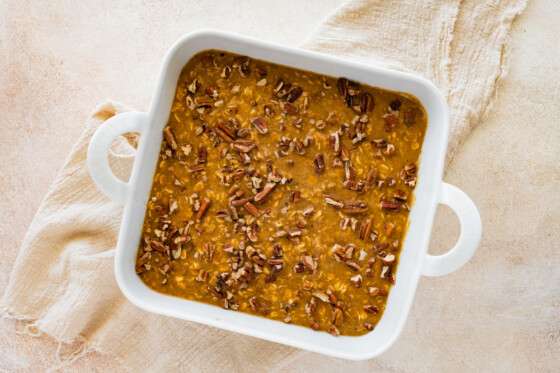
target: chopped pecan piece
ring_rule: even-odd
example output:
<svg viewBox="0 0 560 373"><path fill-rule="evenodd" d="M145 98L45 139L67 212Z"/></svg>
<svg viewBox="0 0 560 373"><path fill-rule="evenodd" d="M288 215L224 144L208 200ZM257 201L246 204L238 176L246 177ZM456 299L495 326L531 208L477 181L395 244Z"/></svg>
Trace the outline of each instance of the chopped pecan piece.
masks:
<svg viewBox="0 0 560 373"><path fill-rule="evenodd" d="M389 105L390 109L393 111L399 111L402 104L400 100L396 99L397 100L393 100Z"/></svg>
<svg viewBox="0 0 560 373"><path fill-rule="evenodd" d="M220 76L227 79L230 75L232 71L232 68L229 66L225 66L222 71Z"/></svg>
<svg viewBox="0 0 560 373"><path fill-rule="evenodd" d="M366 191L370 189L373 185L374 186L377 180L378 174L378 169L375 167L373 167L368 173L366 177L366 181L365 188Z"/></svg>
<svg viewBox="0 0 560 373"><path fill-rule="evenodd" d="M275 114L274 110L268 105L263 105L264 113L267 117L272 118Z"/></svg>
<svg viewBox="0 0 560 373"><path fill-rule="evenodd" d="M287 101L291 103L295 101L302 95L303 91L301 87L295 87L289 91L287 98Z"/></svg>
<svg viewBox="0 0 560 373"><path fill-rule="evenodd" d="M386 236L389 237L390 237L395 227L391 222L388 222L386 225Z"/></svg>
<svg viewBox="0 0 560 373"><path fill-rule="evenodd" d="M293 88L291 84L289 83L285 84L283 84L283 86L279 89L277 93L276 92L277 97L281 98L283 97L292 91Z"/></svg>
<svg viewBox="0 0 560 373"><path fill-rule="evenodd" d="M283 81L280 78L273 87L273 92L277 95L280 91L284 85Z"/></svg>
<svg viewBox="0 0 560 373"><path fill-rule="evenodd" d="M309 206L305 208L304 209L302 212L303 215L307 217L311 217L313 215L314 211L314 206Z"/></svg>
<svg viewBox="0 0 560 373"><path fill-rule="evenodd" d="M258 216L260 215L260 211L250 202L247 202L244 206L243 204L244 209L252 215L254 216Z"/></svg>
<svg viewBox="0 0 560 373"><path fill-rule="evenodd" d="M303 273L305 270L305 265L302 263L296 263L294 266L294 272L297 273Z"/></svg>
<svg viewBox="0 0 560 373"><path fill-rule="evenodd" d="M326 192L323 196L325 200L326 203L335 207L342 208L345 206L345 202L342 201L338 196L330 194L326 194Z"/></svg>
<svg viewBox="0 0 560 373"><path fill-rule="evenodd" d="M195 165L191 165L187 167L187 171L191 173L199 172L204 170L205 168L205 164L197 164Z"/></svg>
<svg viewBox="0 0 560 373"><path fill-rule="evenodd" d="M166 126L163 131L164 136L167 143L175 152L178 148L177 141L176 143L175 137L172 130L170 126Z"/></svg>
<svg viewBox="0 0 560 373"><path fill-rule="evenodd" d="M319 330L319 324L315 321L313 319L309 319L309 324L311 328L315 331Z"/></svg>
<svg viewBox="0 0 560 373"><path fill-rule="evenodd" d="M409 187L414 188L416 184L416 177L414 176L407 176L405 179L404 184L408 186Z"/></svg>
<svg viewBox="0 0 560 373"><path fill-rule="evenodd" d="M315 173L317 174L321 174L323 173L325 169L325 165L323 155L321 154L317 154L314 161Z"/></svg>
<svg viewBox="0 0 560 373"><path fill-rule="evenodd" d="M377 307L374 305L367 305L365 306L364 307L364 311L367 313L377 314L379 311L378 307Z"/></svg>
<svg viewBox="0 0 560 373"><path fill-rule="evenodd" d="M201 107L212 107L214 104L214 102L212 98L207 96L199 96L194 98L195 105L200 108Z"/></svg>
<svg viewBox="0 0 560 373"><path fill-rule="evenodd" d="M303 155L306 153L306 152L305 148L303 144L298 138L294 138L293 142L297 150L298 154Z"/></svg>
<svg viewBox="0 0 560 373"><path fill-rule="evenodd" d="M304 255L303 254L300 258L301 262L308 268L312 271L314 271L317 269L318 261L310 256Z"/></svg>
<svg viewBox="0 0 560 373"><path fill-rule="evenodd" d="M348 83L349 83L347 79L343 78L339 78L338 81L337 85L340 96L344 99L345 99L347 95Z"/></svg>
<svg viewBox="0 0 560 373"><path fill-rule="evenodd" d="M333 168L337 168L342 167L344 166L342 160L340 158L336 157L335 157L331 165Z"/></svg>
<svg viewBox="0 0 560 373"><path fill-rule="evenodd" d="M214 130L219 137L221 138L225 141L229 143L233 142L236 138L236 136L235 132L220 119L218 119L214 128Z"/></svg>
<svg viewBox="0 0 560 373"><path fill-rule="evenodd" d="M408 197L408 193L404 191L400 190L395 190L393 196L394 194L394 198L401 201L406 201Z"/></svg>
<svg viewBox="0 0 560 373"><path fill-rule="evenodd" d="M328 295L321 291L314 291L312 294L313 296L317 298L323 302L327 303L331 303L330 302Z"/></svg>
<svg viewBox="0 0 560 373"><path fill-rule="evenodd" d="M414 175L416 171L417 168L416 164L412 163L407 163L404 168L405 173L408 175Z"/></svg>
<svg viewBox="0 0 560 373"><path fill-rule="evenodd" d="M416 109L414 108L410 108L404 112L404 123L406 126L410 126L414 124L416 113Z"/></svg>
<svg viewBox="0 0 560 373"><path fill-rule="evenodd" d="M379 148L385 148L387 145L388 144L386 140L384 139L375 139L370 142L376 147Z"/></svg>
<svg viewBox="0 0 560 373"><path fill-rule="evenodd" d="M176 198L169 198L168 205L169 203L169 215L172 215L178 208L178 202Z"/></svg>
<svg viewBox="0 0 560 373"><path fill-rule="evenodd" d="M201 269L198 274L195 280L201 282L206 282L207 280L208 274L206 270Z"/></svg>
<svg viewBox="0 0 560 373"><path fill-rule="evenodd" d="M231 148L241 153L247 153L251 151L256 145L253 141L236 141L231 143Z"/></svg>
<svg viewBox="0 0 560 373"><path fill-rule="evenodd" d="M259 228L258 224L255 223L248 227L246 232L248 237L250 241L255 242L258 240L258 232Z"/></svg>
<svg viewBox="0 0 560 373"><path fill-rule="evenodd" d="M264 119L261 117L257 117L252 120L252 122L256 129L259 134L263 135L267 133L268 133L268 126Z"/></svg>
<svg viewBox="0 0 560 373"><path fill-rule="evenodd" d="M375 330L374 329L374 325L370 323L364 323L364 328L369 331Z"/></svg>
<svg viewBox="0 0 560 373"><path fill-rule="evenodd" d="M338 336L340 335L339 330L336 328L337 327L333 325L329 327L328 332L334 336Z"/></svg>
<svg viewBox="0 0 560 373"><path fill-rule="evenodd" d="M164 246L160 241L153 239L152 239L150 243L151 248L159 252L166 252L166 248Z"/></svg>
<svg viewBox="0 0 560 373"><path fill-rule="evenodd" d="M374 102L373 100L373 96L369 93L363 93L361 100L360 107L361 113L367 113L372 111L373 109Z"/></svg>
<svg viewBox="0 0 560 373"><path fill-rule="evenodd" d="M298 111L298 107L292 103L288 102L282 102L281 101L280 106L283 112L289 115L292 115L297 113Z"/></svg>
<svg viewBox="0 0 560 373"><path fill-rule="evenodd" d="M205 93L206 91L207 95L213 98L217 98L219 94L219 90L212 86L206 86L205 89Z"/></svg>
<svg viewBox="0 0 560 373"><path fill-rule="evenodd" d="M203 164L206 163L207 157L207 153L208 155L207 149L204 145L200 145L198 149L197 157L198 161L199 164Z"/></svg>
<svg viewBox="0 0 560 373"><path fill-rule="evenodd" d="M196 220L199 223L202 219L210 207L212 202L210 199L206 198L204 198L201 203L199 210L197 211Z"/></svg>
<svg viewBox="0 0 560 373"><path fill-rule="evenodd" d="M258 203L262 203L271 193L274 188L276 187L276 183L267 183L261 192L257 194L254 198L254 201Z"/></svg>
<svg viewBox="0 0 560 373"><path fill-rule="evenodd" d="M300 201L301 199L301 192L298 190L296 190L291 193L289 197L289 202L294 203L296 203Z"/></svg>
<svg viewBox="0 0 560 373"><path fill-rule="evenodd" d="M187 86L187 90L193 94L197 92L197 91L200 87L201 86L201 82L197 79L195 78L191 84Z"/></svg>
<svg viewBox="0 0 560 373"><path fill-rule="evenodd" d="M344 318L343 313L341 309L337 307L334 307L333 309L332 320L334 325L339 327L340 325L341 327Z"/></svg>
<svg viewBox="0 0 560 373"><path fill-rule="evenodd" d="M346 263L349 268L355 271L359 271L361 269L360 264L356 261L351 259L347 259L349 260L346 260Z"/></svg>
<svg viewBox="0 0 560 373"><path fill-rule="evenodd" d="M360 288L362 284L362 276L359 274L355 276L350 278L350 282L357 288Z"/></svg>
<svg viewBox="0 0 560 373"><path fill-rule="evenodd" d="M311 297L307 303L305 307L305 311L310 318L314 312L316 308L316 303L315 298Z"/></svg>

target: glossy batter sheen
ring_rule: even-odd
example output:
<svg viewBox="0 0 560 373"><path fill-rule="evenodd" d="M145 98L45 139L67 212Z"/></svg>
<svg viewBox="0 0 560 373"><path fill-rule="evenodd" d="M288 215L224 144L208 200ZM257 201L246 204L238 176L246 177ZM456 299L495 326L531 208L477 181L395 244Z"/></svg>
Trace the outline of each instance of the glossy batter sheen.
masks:
<svg viewBox="0 0 560 373"><path fill-rule="evenodd" d="M159 292L340 335L358 336L373 330L383 313L391 285L396 281L396 266L406 231L420 153L427 125L427 117L421 103L409 95L387 91L339 78L330 77L218 51L204 51L194 56L183 69L179 79L155 174L138 251L136 269L144 284Z"/></svg>

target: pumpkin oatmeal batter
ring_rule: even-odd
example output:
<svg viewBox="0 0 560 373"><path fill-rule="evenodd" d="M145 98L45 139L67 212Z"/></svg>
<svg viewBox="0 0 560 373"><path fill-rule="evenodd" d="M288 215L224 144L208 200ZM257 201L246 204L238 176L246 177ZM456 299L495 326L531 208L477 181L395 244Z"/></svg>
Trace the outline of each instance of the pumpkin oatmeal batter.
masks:
<svg viewBox="0 0 560 373"><path fill-rule="evenodd" d="M158 292L329 332L334 335L359 336L373 330L383 313L391 285L395 283L398 258L406 232L418 162L427 125L427 115L418 100L406 94L388 91L361 84L210 49L195 55L187 64L180 75L155 174L137 257L136 271L146 285Z"/></svg>

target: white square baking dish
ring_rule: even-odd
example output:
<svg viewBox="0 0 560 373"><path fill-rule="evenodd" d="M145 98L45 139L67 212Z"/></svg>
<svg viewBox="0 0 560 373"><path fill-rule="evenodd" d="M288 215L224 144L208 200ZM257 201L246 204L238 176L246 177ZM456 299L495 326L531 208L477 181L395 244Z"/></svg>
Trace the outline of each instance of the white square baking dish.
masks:
<svg viewBox="0 0 560 373"><path fill-rule="evenodd" d="M103 124L93 136L88 151L88 165L94 182L107 196L124 204L124 213L116 250L115 273L118 284L126 297L137 306L152 312L193 321L276 342L346 359L369 359L381 354L394 343L403 328L421 275L438 276L454 271L467 262L476 251L481 235L481 221L476 207L463 192L441 180L448 139L449 125L448 107L443 97L436 87L426 80L417 76L379 68L335 57L212 30L205 30L188 34L173 45L164 59L151 105L147 113L133 112L117 115ZM196 52L208 49L223 50L250 57L336 77L345 77L351 80L390 90L406 92L418 98L425 107L428 117L428 127L423 146L415 191L416 199L409 216L410 225L399 260L396 285L391 290L384 314L374 331L359 337L334 337L330 334L201 303L161 294L148 288L135 273L135 259L152 182L163 136L162 131L167 122L180 71ZM435 211L438 203L446 204L457 213L461 226L461 235L455 247L443 256L429 256L427 252ZM141 138L129 183L118 180L110 171L107 156L110 145L117 136L130 131L141 132Z"/></svg>

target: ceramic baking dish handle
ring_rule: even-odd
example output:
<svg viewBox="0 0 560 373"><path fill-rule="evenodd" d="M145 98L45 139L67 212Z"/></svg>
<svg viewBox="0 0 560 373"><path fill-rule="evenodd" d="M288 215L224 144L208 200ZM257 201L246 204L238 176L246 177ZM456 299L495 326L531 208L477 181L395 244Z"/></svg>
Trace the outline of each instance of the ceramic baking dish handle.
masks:
<svg viewBox="0 0 560 373"><path fill-rule="evenodd" d="M448 252L442 255L437 256L427 255L423 272L427 276L441 276L452 272L458 269L468 262L477 250L481 238L482 230L481 219L478 210L470 198L462 191L456 187L446 183L442 183L438 202L449 206L457 215L460 222L461 230L459 239L455 246Z"/></svg>
<svg viewBox="0 0 560 373"><path fill-rule="evenodd" d="M93 180L97 187L106 195L113 200L124 203L129 192L130 188L129 184L120 180L114 175L110 169L108 159L108 154L113 141L119 136L128 132L138 132L142 133L147 124L146 119L146 114L138 112L129 112L117 115L109 119L98 128L92 137L88 148L87 161L89 170Z"/></svg>

